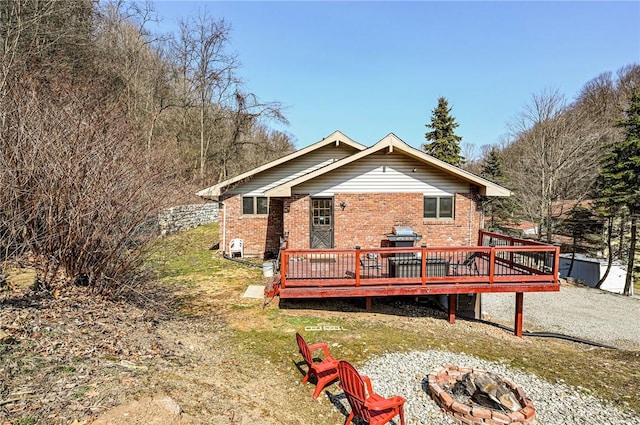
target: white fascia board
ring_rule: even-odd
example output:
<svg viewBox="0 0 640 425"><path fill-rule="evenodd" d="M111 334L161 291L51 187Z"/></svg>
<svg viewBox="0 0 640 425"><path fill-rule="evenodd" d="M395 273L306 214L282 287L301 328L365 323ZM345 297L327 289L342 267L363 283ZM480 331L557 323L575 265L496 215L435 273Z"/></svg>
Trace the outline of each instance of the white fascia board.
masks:
<svg viewBox="0 0 640 425"><path fill-rule="evenodd" d="M504 197L513 195L511 191L503 187L481 177L462 169L435 158L427 154L408 145L392 134L386 137L392 136L392 142L398 150L402 151L406 154L416 159L429 164L443 171L456 176L461 179L478 186L480 190L480 194L484 196L493 196Z"/></svg>
<svg viewBox="0 0 640 425"><path fill-rule="evenodd" d="M196 195L203 198L215 200L218 200L221 193L220 192L220 185L215 185L196 192Z"/></svg>
<svg viewBox="0 0 640 425"><path fill-rule="evenodd" d="M275 167L313 151L321 148L329 144L335 144L337 147L340 143L344 143L360 151L365 150L365 146L351 139L338 130L332 133L332 134L313 144L304 148L239 175L199 191L195 195L209 199L218 199L223 192L223 188L251 177L256 174Z"/></svg>
<svg viewBox="0 0 640 425"><path fill-rule="evenodd" d="M384 149L389 153L393 153L397 150L415 159L428 164L447 173L473 184L479 186L480 194L484 196L511 196L511 191L501 186L495 184L487 180L431 156L408 145L392 133L390 133L373 146L307 174L266 191L265 196L291 196L291 188L326 173Z"/></svg>

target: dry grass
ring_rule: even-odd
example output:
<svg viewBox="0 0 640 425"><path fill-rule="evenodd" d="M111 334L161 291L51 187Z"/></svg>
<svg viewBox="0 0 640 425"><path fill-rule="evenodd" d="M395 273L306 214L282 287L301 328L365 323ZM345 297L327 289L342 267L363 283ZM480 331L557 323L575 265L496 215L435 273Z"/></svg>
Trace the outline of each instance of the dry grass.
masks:
<svg viewBox="0 0 640 425"><path fill-rule="evenodd" d="M135 344L144 355L102 352L94 356L74 356L73 370L46 365L46 358L28 349L29 338L21 339L18 346L4 346L3 356L27 355L33 364L44 364L47 373L41 377L38 367L5 371L1 396L15 394L30 380L46 379L61 382L61 387L85 375L81 388L65 399L61 391L55 418L43 407L39 410L19 410L20 404L0 406L0 419L35 418L41 423L69 423L72 419L86 420L97 416L108 407L134 398L161 393L173 397L196 424L289 424L310 423L322 425L342 423L345 417L324 397L311 401L312 388L300 385L301 373L294 363L300 361L294 335L301 331L310 342L327 341L334 356L347 359L357 365L377 355L388 352L434 349L462 352L505 364L548 380L573 385L614 405L640 412L640 352L603 350L565 341L530 338L520 339L492 326L461 320L451 326L443 313L410 300L375 300L373 312L366 312L361 300L322 300L283 303L276 300L263 308L263 300L241 298L247 285L264 283L260 269L223 260L209 249L215 241L218 227L206 226L158 241L151 264L158 272L158 285L138 291L144 295L128 301L127 307L120 301L117 306L140 320L125 321L129 335L118 335L122 344ZM340 331L305 331L305 327L339 326ZM114 368L113 362L129 361L137 368ZM86 336L98 340L112 337L103 333ZM70 308L68 321L79 314ZM52 338L60 331L51 325ZM340 390L333 385L328 391L334 393Z"/></svg>

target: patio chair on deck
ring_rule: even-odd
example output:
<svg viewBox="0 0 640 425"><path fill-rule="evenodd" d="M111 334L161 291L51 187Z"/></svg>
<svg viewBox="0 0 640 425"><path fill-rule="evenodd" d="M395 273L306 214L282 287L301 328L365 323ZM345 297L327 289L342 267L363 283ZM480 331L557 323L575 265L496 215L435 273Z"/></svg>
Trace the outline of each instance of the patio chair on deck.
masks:
<svg viewBox="0 0 640 425"><path fill-rule="evenodd" d="M338 365L338 369L340 381L340 386L343 390L352 410L344 425L350 425L355 415L372 425L381 425L386 424L392 420L395 416L399 415L400 419L401 425L405 425L404 410L405 399L400 396L394 396L389 398L385 398L373 392L371 381L367 376L360 375L357 371L350 363L341 360Z"/></svg>
<svg viewBox="0 0 640 425"><path fill-rule="evenodd" d="M462 261L455 262L453 258L450 258L450 264L449 266L453 273L453 275L476 275L476 276L480 274L476 262L477 252L472 252Z"/></svg>
<svg viewBox="0 0 640 425"><path fill-rule="evenodd" d="M307 383L310 377L314 376L317 381L315 390L312 397L316 399L320 393L325 387L338 378L338 372L337 370L338 360L333 358L329 353L327 343L319 343L308 345L302 336L296 332L296 337L299 350L308 368L307 372L302 381L302 384ZM312 354L312 351L322 349L324 353L324 359L315 359Z"/></svg>
<svg viewBox="0 0 640 425"><path fill-rule="evenodd" d="M378 255L374 253L368 253L360 256L360 265L362 271L369 270L373 270L376 276L380 276L380 272L382 267L379 261ZM371 274L370 272L367 272L367 276Z"/></svg>

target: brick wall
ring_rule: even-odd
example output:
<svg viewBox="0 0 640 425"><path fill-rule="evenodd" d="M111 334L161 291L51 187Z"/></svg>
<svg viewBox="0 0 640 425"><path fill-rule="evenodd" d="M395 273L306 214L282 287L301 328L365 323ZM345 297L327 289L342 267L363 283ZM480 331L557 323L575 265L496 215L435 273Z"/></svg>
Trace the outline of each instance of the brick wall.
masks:
<svg viewBox="0 0 640 425"><path fill-rule="evenodd" d="M226 207L221 209L220 222L225 224L220 226L220 241L225 240L223 233L226 225L226 246L223 250L228 251L228 245L232 239L237 238L243 239L245 256L266 257L277 254L280 238L283 234L283 201L275 198L270 199L268 215L242 215L242 195L234 195L222 199ZM228 215L225 222L224 218L224 209Z"/></svg>
<svg viewBox="0 0 640 425"><path fill-rule="evenodd" d="M289 248L294 249L305 249L310 247L310 197L307 195L294 195L284 201L284 231L288 233Z"/></svg>
<svg viewBox="0 0 640 425"><path fill-rule="evenodd" d="M158 228L161 236L166 236L179 231L186 230L205 224L213 222L218 219L218 203L206 203L204 204L184 205L172 207L158 212Z"/></svg>
<svg viewBox="0 0 640 425"><path fill-rule="evenodd" d="M476 245L482 218L481 208L478 202L474 201L472 194L457 194L455 200L455 218L451 220L423 220L423 194L396 194L386 193L384 194L335 194L334 199L334 248L352 248L356 245L363 247L379 247L384 245L386 241L385 234L390 233L394 225L409 225L424 238L416 244L425 243L429 246L461 246ZM310 200L308 196L297 196L285 202L284 232L289 231L289 248L300 249L309 247L309 214ZM343 201L346 205L343 211L340 206Z"/></svg>
<svg viewBox="0 0 640 425"><path fill-rule="evenodd" d="M423 236L423 240L417 242L416 247L425 242L428 246L461 246L476 245L482 218L480 204L473 200L472 194L457 194L455 200L455 218L451 220L423 220L423 194L385 194L335 194L334 199L334 248L352 248L356 245L363 247L382 247L386 242L385 234L390 233L394 225L407 225ZM280 237L287 231L290 249L305 249L310 247L310 197L306 195L295 195L284 200L270 199L269 212L268 216L242 216L242 196L236 195L224 199L227 213L226 228L226 245L234 238L244 239L245 256L260 256L277 253ZM224 222L223 214L221 209L220 223ZM346 205L343 211L340 206L343 201ZM222 233L219 240L223 240ZM224 230L221 224L220 231Z"/></svg>

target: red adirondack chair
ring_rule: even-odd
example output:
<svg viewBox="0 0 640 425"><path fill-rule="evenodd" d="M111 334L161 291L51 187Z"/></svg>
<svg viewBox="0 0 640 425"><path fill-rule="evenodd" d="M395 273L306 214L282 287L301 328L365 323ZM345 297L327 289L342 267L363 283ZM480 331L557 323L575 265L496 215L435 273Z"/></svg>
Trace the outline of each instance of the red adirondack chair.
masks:
<svg viewBox="0 0 640 425"><path fill-rule="evenodd" d="M338 360L333 358L329 353L328 347L326 343L319 343L308 345L301 335L297 332L296 337L299 350L308 368L307 372L302 381L302 384L307 383L310 377L314 376L317 381L315 390L313 394L313 399L317 398L320 393L325 387L338 378ZM324 351L324 358L319 361L315 361L312 352L321 349Z"/></svg>
<svg viewBox="0 0 640 425"><path fill-rule="evenodd" d="M389 398L385 398L373 392L371 381L367 376L360 375L357 371L350 363L340 360L338 366L340 384L352 409L352 411L346 420L345 425L350 425L355 415L372 425L381 425L386 424L392 420L395 416L400 415L401 425L405 425L404 410L405 399L400 396L394 396Z"/></svg>

